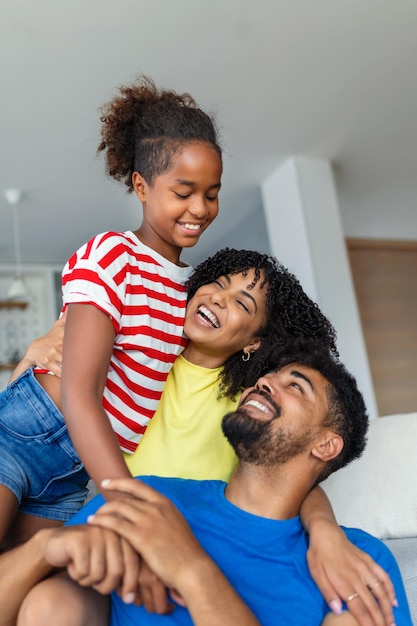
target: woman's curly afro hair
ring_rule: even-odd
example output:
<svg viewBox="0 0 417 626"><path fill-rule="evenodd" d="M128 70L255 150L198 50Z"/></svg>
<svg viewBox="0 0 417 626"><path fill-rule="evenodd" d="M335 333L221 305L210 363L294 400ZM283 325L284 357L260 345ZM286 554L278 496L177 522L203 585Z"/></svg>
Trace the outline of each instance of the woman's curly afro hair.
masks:
<svg viewBox="0 0 417 626"><path fill-rule="evenodd" d="M231 356L223 366L220 376L220 393L232 398L245 387L250 386L265 372L265 362L268 342L272 339L286 345L289 338L317 339L327 350L337 355L335 330L329 321L321 312L317 305L306 295L296 277L292 274L272 256L254 251L240 250L225 248L198 265L187 283L189 301L201 286L212 282L221 276L241 273L245 275L252 268L255 273L254 281L248 288L252 287L260 281L260 287L266 289L266 321L256 333L261 340L261 346L251 357L247 363L243 361L241 351Z"/></svg>

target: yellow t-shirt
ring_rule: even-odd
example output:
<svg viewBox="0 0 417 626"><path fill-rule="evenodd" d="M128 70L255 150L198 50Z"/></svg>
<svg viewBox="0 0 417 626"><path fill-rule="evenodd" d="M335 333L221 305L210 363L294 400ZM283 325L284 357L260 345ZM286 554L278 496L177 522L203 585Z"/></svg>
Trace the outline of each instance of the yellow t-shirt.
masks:
<svg viewBox="0 0 417 626"><path fill-rule="evenodd" d="M218 399L218 376L221 368L209 369L191 364L181 354L176 359L167 379L159 405L143 436L138 447L133 455L123 454L132 475L151 475L199 479L219 479L227 481L236 465L237 459L234 452L221 431L221 422L224 414L234 410L238 402L225 398Z"/></svg>

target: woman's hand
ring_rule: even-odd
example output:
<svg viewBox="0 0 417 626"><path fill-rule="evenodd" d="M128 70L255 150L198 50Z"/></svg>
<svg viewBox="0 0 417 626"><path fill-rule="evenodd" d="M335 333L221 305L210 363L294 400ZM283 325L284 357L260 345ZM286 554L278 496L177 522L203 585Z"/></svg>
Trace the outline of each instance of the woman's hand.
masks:
<svg viewBox="0 0 417 626"><path fill-rule="evenodd" d="M361 626L391 626L395 623L392 607L397 605L393 585L387 573L369 556L351 543L338 525L322 517L320 524L317 520L310 530L310 545L307 555L307 559L311 575L316 583L333 612L337 614L342 611L342 600L346 602L349 610Z"/></svg>
<svg viewBox="0 0 417 626"><path fill-rule="evenodd" d="M47 334L32 341L27 350L24 356L15 369L10 379L9 383L14 380L30 367L36 366L52 372L58 377L61 377L62 357L64 330L66 315L66 311L53 325Z"/></svg>
<svg viewBox="0 0 417 626"><path fill-rule="evenodd" d="M29 346L25 356L26 359L30 359L32 364L52 372L59 377L61 376L63 342L65 321L66 317L66 311L53 325L47 334L33 341Z"/></svg>

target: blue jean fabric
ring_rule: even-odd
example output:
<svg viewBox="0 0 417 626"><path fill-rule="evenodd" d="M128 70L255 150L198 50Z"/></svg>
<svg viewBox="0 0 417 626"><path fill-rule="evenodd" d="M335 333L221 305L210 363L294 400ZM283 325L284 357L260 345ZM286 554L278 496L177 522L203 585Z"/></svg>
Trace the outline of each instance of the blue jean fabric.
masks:
<svg viewBox="0 0 417 626"><path fill-rule="evenodd" d="M87 483L89 478L71 442L63 416L36 379L31 368L0 393L0 482L14 493L20 505L19 512L55 520L67 521L81 507L87 494Z"/></svg>

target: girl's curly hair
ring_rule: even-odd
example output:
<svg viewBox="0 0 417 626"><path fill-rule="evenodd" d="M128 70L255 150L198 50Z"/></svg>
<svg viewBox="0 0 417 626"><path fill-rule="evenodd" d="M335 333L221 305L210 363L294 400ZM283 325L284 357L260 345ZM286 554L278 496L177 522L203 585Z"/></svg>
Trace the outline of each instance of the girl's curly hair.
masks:
<svg viewBox="0 0 417 626"><path fill-rule="evenodd" d="M191 142L201 142L211 145L221 158L222 152L218 142L214 120L197 106L196 102L188 93L178 94L173 91L158 89L150 77L143 76L138 82L119 88L119 94L101 108L101 141L97 151L105 151L106 169L108 175L126 185L129 193L133 191L132 174L137 170L151 186L156 177L169 169L173 158L182 147Z"/></svg>
<svg viewBox="0 0 417 626"><path fill-rule="evenodd" d="M324 348L338 356L336 345L336 331L318 307L305 293L296 277L292 274L272 256L254 251L240 250L225 248L198 265L187 283L189 301L193 297L199 287L212 282L221 276L231 274L246 273L252 268L255 272L255 277L251 287L255 286L261 280L260 287L266 289L266 321L256 333L261 340L261 347L252 354L248 362L242 361L242 350L234 354L225 362L220 375L220 394L232 398L245 387L253 385L259 377L265 373L269 361L268 342L273 339L274 344L281 341L283 346L287 345L290 338L314 339L320 341Z"/></svg>

